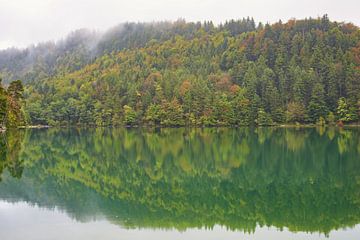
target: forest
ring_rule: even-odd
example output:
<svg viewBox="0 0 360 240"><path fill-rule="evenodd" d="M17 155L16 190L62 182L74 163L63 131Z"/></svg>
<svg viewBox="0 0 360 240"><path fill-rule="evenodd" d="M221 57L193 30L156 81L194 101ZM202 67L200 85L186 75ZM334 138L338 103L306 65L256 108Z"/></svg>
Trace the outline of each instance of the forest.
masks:
<svg viewBox="0 0 360 240"><path fill-rule="evenodd" d="M281 124L315 124L358 123L360 116L360 29L351 23L333 22L325 14L323 17L268 24L257 23L251 18L232 20L216 25L210 21L202 23L185 21L150 23L128 23L119 25L102 34L86 30L78 30L59 42L38 44L22 50L12 49L0 51L0 71L5 83L20 79L24 82L23 118L26 123L56 126L75 125L90 126L145 125L178 126L229 126L254 125L261 126Z"/></svg>

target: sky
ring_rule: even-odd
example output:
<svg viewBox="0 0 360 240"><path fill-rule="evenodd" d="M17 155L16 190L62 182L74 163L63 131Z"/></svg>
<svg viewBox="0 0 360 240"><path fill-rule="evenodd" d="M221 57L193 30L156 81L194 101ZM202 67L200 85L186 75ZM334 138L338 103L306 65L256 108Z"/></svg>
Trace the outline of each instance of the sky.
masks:
<svg viewBox="0 0 360 240"><path fill-rule="evenodd" d="M216 23L223 22L229 19L237 19L249 16L254 18L256 22L271 23L280 19L284 22L292 18L318 17L328 13L330 20L350 22L360 26L360 0L240 0L0 0L0 49L11 47L25 47L31 44L52 40L56 41L64 37L72 31L81 28L87 28L102 31L124 22L145 22L184 19L188 21L198 21L211 20Z"/></svg>

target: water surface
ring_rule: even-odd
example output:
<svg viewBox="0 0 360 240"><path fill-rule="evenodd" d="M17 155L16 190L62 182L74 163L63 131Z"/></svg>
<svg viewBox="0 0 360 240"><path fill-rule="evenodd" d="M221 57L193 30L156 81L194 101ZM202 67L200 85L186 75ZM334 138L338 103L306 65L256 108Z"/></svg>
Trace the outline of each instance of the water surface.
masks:
<svg viewBox="0 0 360 240"><path fill-rule="evenodd" d="M10 131L0 136L0 239L115 239L206 239L358 239L360 235L360 156L360 129L309 128L305 129L263 128L240 128L236 129L220 128L190 129L181 128L171 129L104 129L81 129Z"/></svg>

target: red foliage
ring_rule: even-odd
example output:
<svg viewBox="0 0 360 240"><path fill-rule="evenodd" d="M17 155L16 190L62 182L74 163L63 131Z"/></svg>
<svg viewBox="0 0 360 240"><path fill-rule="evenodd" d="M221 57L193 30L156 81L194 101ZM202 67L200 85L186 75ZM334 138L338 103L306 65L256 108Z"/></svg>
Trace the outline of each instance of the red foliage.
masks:
<svg viewBox="0 0 360 240"><path fill-rule="evenodd" d="M344 127L344 123L340 120L337 122L337 126L341 128Z"/></svg>

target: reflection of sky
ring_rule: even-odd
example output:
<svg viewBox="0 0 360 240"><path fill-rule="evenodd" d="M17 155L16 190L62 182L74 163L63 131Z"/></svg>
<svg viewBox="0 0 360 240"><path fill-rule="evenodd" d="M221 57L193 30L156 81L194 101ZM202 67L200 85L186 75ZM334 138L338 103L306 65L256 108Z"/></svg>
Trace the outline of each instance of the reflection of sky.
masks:
<svg viewBox="0 0 360 240"><path fill-rule="evenodd" d="M0 201L0 240L21 240L25 239L30 240L87 240L140 239L152 239L156 240L163 239L191 239L205 239L209 240L216 239L245 239L249 240L262 239L274 239L278 240L285 239L298 240L322 239L337 240L355 240L359 239L360 233L360 224L352 229L344 229L331 232L328 239L324 235L303 233L292 233L286 230L280 232L274 228L258 228L254 234L245 234L241 232L235 232L229 231L222 227L216 226L213 230L197 229L189 229L183 232L179 232L175 230L139 229L124 229L118 226L112 224L105 220L92 221L85 223L78 222L70 218L64 213L56 209L50 210L41 208L22 202L14 204Z"/></svg>

